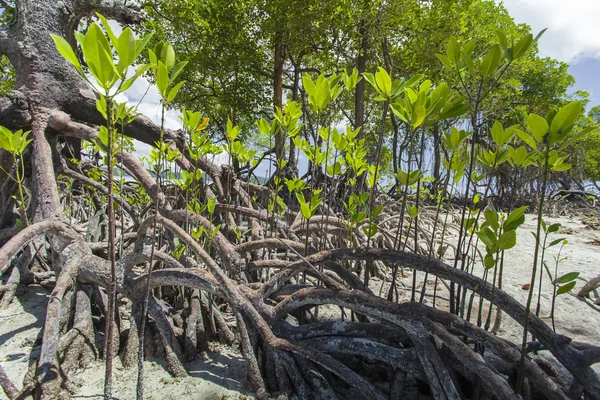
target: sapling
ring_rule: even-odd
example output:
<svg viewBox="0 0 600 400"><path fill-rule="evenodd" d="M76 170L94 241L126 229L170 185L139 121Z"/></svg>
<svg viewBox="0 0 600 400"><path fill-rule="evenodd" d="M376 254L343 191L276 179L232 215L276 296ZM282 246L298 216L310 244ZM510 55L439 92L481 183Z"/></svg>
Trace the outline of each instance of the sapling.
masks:
<svg viewBox="0 0 600 400"><path fill-rule="evenodd" d="M317 189L317 183L318 173L322 172L321 165L325 164L328 153L321 151L320 141L323 137L329 139L330 127L317 125L317 134L313 135L313 142L312 147L309 142L294 135L293 140L295 144L306 156L310 162L311 170L311 182L310 186L311 194L311 198L307 203L302 193L297 192L297 198L300 204L302 214L306 220L305 257L308 253L308 239L310 226L310 220L305 216L309 215L312 217L324 198L321 195L322 189ZM321 73L314 82L308 74L303 74L302 79L303 87L308 97L308 104L310 108L316 115L317 122L322 121L325 110L331 102L336 100L343 90L339 85L343 77L334 74L328 79Z"/></svg>
<svg viewBox="0 0 600 400"><path fill-rule="evenodd" d="M488 271L493 268L493 278L492 293L490 301L490 305L484 329L488 330L490 326L492 310L495 294L498 268L503 262L505 251L512 248L516 245L516 230L525 220L524 214L528 206L521 207L515 210L504 219L503 214L498 212L490 200L488 208L484 210L485 221L479 228L476 233L478 237L484 244L486 248L486 254L482 261L485 268L486 276ZM481 323L482 307L482 301L480 302L478 321L478 327Z"/></svg>
<svg viewBox="0 0 600 400"><path fill-rule="evenodd" d="M378 95L374 100L383 102L383 112L376 153L375 166L373 173L370 193L368 233L367 249L371 244L371 238L376 232L377 227L373 222L373 213L378 176L381 159L381 152L383 143L386 118L387 120L388 107L407 90L416 85L423 75L416 75L407 80L398 79L393 81L385 69L379 67L375 74L367 73L363 74L365 80L374 88ZM401 114L406 122L408 117L412 123L413 131L417 129L422 123L426 116L425 101L425 95L419 95L414 98L416 106ZM367 289L370 272L370 265L365 274L365 280L364 285ZM403 218L401 215L400 226L400 231L403 223ZM428 92L429 87L423 89L422 93ZM393 112L397 112L392 105L391 107ZM395 266L394 276L398 267ZM401 207L405 207L405 201ZM404 99L408 99L407 95Z"/></svg>
<svg viewBox="0 0 600 400"><path fill-rule="evenodd" d="M564 239L558 239L558 241L561 245L557 254L553 256L554 260L554 274L551 273L547 263L544 262L543 265L553 286L552 300L550 318L551 318L553 330L556 332L555 319L555 309L556 299L559 295L567 293L575 287L576 281L580 274L579 272L570 272L559 277L558 276L558 271L559 263L565 260L567 257L561 257L561 253L565 245L568 244L568 240Z"/></svg>
<svg viewBox="0 0 600 400"><path fill-rule="evenodd" d="M106 163L108 178L108 191L107 195L109 224L108 240L109 244L109 260L111 267L111 277L109 289L105 344L106 373L105 377L104 398L111 399L112 387L112 374L114 314L116 310L116 275L114 193L114 154L115 116L113 100L116 95L128 89L142 73L149 68L145 65L140 65L132 76L127 79L128 71L132 67L152 36L148 35L141 39L136 39L131 29L126 27L118 37L114 34L106 19L101 14L96 14L103 26L106 35L99 24L95 23L90 26L85 35L75 30L75 37L81 48L81 52L86 63L89 73L93 79L93 83L83 69L75 52L67 41L59 36L51 35L57 49L66 60L73 65L82 77L93 86L97 87L101 92L96 104L98 110L106 120L106 125L101 127L99 133L100 139L107 152Z"/></svg>
<svg viewBox="0 0 600 400"><path fill-rule="evenodd" d="M459 116L466 111L463 98L454 96L449 90L447 84L442 83L433 88L430 80L423 81L418 88L413 89L417 81L421 79L423 75L417 75L409 80L405 85L404 96L390 105L394 115L407 126L407 129L410 133L409 139L410 143L407 162L408 171L404 172L400 167L395 175L396 183L403 185L403 198L401 208L399 228L396 232L394 247L401 243L405 211L408 192L409 187L416 183L416 198L414 206L417 212L411 217L411 224L414 219L414 246L416 252L418 245L418 212L420 204L421 191L422 163L424 154L425 132L427 125L436 123L442 120ZM420 130L420 142L418 156L416 162L417 169L412 170L412 156L413 148L412 141L417 137ZM411 300L415 300L416 280L416 271L413 271L413 283L411 293ZM410 226L406 238L402 248L406 247L410 234ZM393 281L397 272L397 268L395 267Z"/></svg>
<svg viewBox="0 0 600 400"><path fill-rule="evenodd" d="M467 178L461 214L461 220L465 218L467 203L470 197L471 186L473 186L472 175L475 163L475 146L480 138L480 113L483 102L496 86L501 78L516 59L523 57L545 31L540 32L535 38L530 34L524 36L516 42L510 41L502 31L496 31L499 43L488 48L484 55L479 56L474 53L476 44L474 40L470 40L461 47L456 38L452 37L447 41L446 54L435 54L446 68L456 74L461 84L461 89L470 102L470 121L473 132L473 136L470 146L470 158L466 178ZM465 231L462 223L459 228L459 232L454 263L455 269L461 261L461 270L465 269L463 253L465 252ZM451 282L450 289L450 312L458 313L460 309L460 295L455 294L455 285Z"/></svg>
<svg viewBox="0 0 600 400"><path fill-rule="evenodd" d="M509 155L507 147L509 142L512 140L516 133L515 129L509 128L505 130L499 121L495 121L490 131L490 135L492 139L492 145L490 149L483 149L477 159L482 165L489 170L488 178L482 198L487 198L489 192L492 185L493 174L499 166L508 161ZM462 290L462 296L460 286L457 293L457 302L456 306L460 316L463 316L466 296L466 290ZM479 181L484 179L485 175L473 172L471 179L476 186ZM466 250L472 246L473 235L471 234L466 244ZM484 208L479 208L474 219L478 221ZM497 265L494 268L494 282L496 281L497 275ZM476 205L479 194L475 194L473 201ZM465 269L468 271L469 265L467 262ZM461 260L461 264L465 264L465 260ZM481 317L481 306L479 315ZM491 210L495 211L492 205ZM484 271L487 277L487 270Z"/></svg>
<svg viewBox="0 0 600 400"><path fill-rule="evenodd" d="M544 238L542 244L542 249L540 261L540 265L546 267L545 258L545 254L547 249L551 247L555 246L562 242L564 238L557 239L552 241L548 246L547 244L548 236L553 233L558 231L562 225L560 223L556 223L548 226L544 220L541 221L541 226L544 233ZM540 277L538 285L538 290L536 310L535 315L539 316L541 304L541 298L543 278L543 274L540 274Z"/></svg>
<svg viewBox="0 0 600 400"><path fill-rule="evenodd" d="M0 166L0 169L17 184L18 193L18 197L13 197L21 214L22 221L17 221L18 225L27 226L28 224L26 210L24 179L25 168L24 165L23 154L32 139L28 139L29 131L24 132L20 130L13 132L3 126L0 126L0 148L6 151L12 155L14 159L15 171L15 177Z"/></svg>
<svg viewBox="0 0 600 400"><path fill-rule="evenodd" d="M463 130L452 127L449 132L442 135L442 143L446 150L442 161L446 171L446 175L441 189L436 200L436 212L430 240L428 256L429 260L433 255L434 243L436 230L444 200L450 200L452 193L448 194L448 188L451 178L455 184L461 179L464 171L466 160L460 158L460 150L464 141L468 138L469 134ZM443 248L449 213L447 211L441 233L441 240L439 248ZM428 277L428 273L426 271L423 286L421 290L419 302L423 302L426 290ZM435 302L438 277L436 275L434 286L434 296L433 303L435 308ZM438 251L438 256L442 259L442 254Z"/></svg>
<svg viewBox="0 0 600 400"><path fill-rule="evenodd" d="M302 110L298 103L294 101L289 101L284 105L283 110L276 106L276 108L272 125L270 126L262 119L263 123L259 123L259 130L264 134L271 137L271 131L280 132L286 139L290 138L293 140L297 136L303 125L298 121L302 114ZM268 210L272 215L271 222L271 231L274 231L275 218L275 214L283 215L287 207L284 202L279 193L283 187L285 178L283 172L288 162L286 159L280 159L276 161L276 173L273 179L273 184L271 188L273 195L269 201Z"/></svg>
<svg viewBox="0 0 600 400"><path fill-rule="evenodd" d="M533 260L531 278L526 305L522 345L521 350L522 351L516 388L517 393L521 392L524 376L524 366L529 324L529 320L540 252L541 234L542 229L543 213L548 176L550 171L566 171L572 166L564 162L567 156L563 154L566 147L575 140L587 133L590 129L583 130L577 134L569 135L582 109L582 102L572 102L557 110L553 110L544 118L536 114L530 114L527 121L531 135L522 131L517 132L520 138L535 151L542 167L542 180L540 200L538 206L537 224L534 236L536 241Z"/></svg>
<svg viewBox="0 0 600 400"><path fill-rule="evenodd" d="M154 165L157 187L161 188L161 176L163 169L163 158L166 154L171 160L180 154L164 142L164 130L165 112L168 104L172 102L185 81L174 84L177 78L187 63L186 61L176 63L175 53L172 46L166 42L158 42L154 48L147 50L150 62L150 67L156 81L157 88L161 96L161 113L159 142L155 144L159 150L151 154L155 161ZM152 232L152 240L150 257L146 279L146 284L139 335L140 341L138 355L138 377L136 392L136 396L139 400L144 398L143 371L144 347L144 340L150 293L152 269L156 244L157 224L157 219L159 212L159 205L155 200L154 209L154 218Z"/></svg>

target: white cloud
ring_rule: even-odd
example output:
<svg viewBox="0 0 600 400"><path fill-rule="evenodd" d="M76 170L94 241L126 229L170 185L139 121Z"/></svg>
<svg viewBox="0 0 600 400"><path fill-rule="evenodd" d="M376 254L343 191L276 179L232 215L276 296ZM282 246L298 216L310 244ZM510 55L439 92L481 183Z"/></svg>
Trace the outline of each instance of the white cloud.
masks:
<svg viewBox="0 0 600 400"><path fill-rule="evenodd" d="M600 6L600 0L503 0L504 5L517 23L526 23L531 26L534 34L545 28L549 28L540 40L539 49L542 56L549 56L566 62L573 63L585 58L600 58Z"/></svg>

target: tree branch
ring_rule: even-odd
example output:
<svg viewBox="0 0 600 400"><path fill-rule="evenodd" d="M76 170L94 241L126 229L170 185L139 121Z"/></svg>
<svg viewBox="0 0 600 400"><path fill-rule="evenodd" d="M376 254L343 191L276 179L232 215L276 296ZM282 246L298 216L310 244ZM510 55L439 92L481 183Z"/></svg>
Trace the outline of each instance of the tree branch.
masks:
<svg viewBox="0 0 600 400"><path fill-rule="evenodd" d="M139 24L143 18L139 10L127 5L124 1L106 0L95 1L83 0L77 0L75 2L73 11L78 18L88 15L93 15L94 11L103 15L108 19L112 19L124 24Z"/></svg>

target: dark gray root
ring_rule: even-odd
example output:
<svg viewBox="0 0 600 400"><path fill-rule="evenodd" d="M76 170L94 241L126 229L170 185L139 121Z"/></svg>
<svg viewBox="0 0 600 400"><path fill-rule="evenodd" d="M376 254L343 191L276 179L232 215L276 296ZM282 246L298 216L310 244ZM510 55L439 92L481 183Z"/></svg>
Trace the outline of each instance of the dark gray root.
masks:
<svg viewBox="0 0 600 400"><path fill-rule="evenodd" d="M198 355L198 351L204 351L207 349L203 318L200 300L200 291L196 289L191 292L189 303L189 315L187 319L187 323L185 333L185 352L188 359L194 358Z"/></svg>
<svg viewBox="0 0 600 400"><path fill-rule="evenodd" d="M148 312L155 322L161 338L169 371L173 375L177 377L187 376L187 372L182 363L183 356L180 345L175 336L173 329L165 315L161 306L153 297L150 297Z"/></svg>
<svg viewBox="0 0 600 400"><path fill-rule="evenodd" d="M129 317L129 323L130 327L126 341L125 346L121 355L121 360L124 367L129 368L137 365L140 340L139 333L139 327L142 311L142 301L133 301Z"/></svg>
<svg viewBox="0 0 600 400"><path fill-rule="evenodd" d="M212 333L217 335L224 344L231 345L235 340L235 335L224 318L221 312L211 299L203 292L200 299L203 308L208 311L208 316L211 326Z"/></svg>
<svg viewBox="0 0 600 400"><path fill-rule="evenodd" d="M0 385L2 388L5 394L11 399L16 398L19 392L15 385L10 380L7 375L3 367L1 365L0 368Z"/></svg>
<svg viewBox="0 0 600 400"><path fill-rule="evenodd" d="M252 390L256 393L258 399L266 399L268 398L264 381L263 380L254 351L243 317L236 311L236 319L238 328L240 332L240 339L242 351L243 354L248 363L248 381Z"/></svg>
<svg viewBox="0 0 600 400"><path fill-rule="evenodd" d="M0 301L0 309L4 309L8 307L14 299L18 285L21 279L20 268L16 266L12 268L12 269L8 279L6 283L0 289L0 294L2 294L2 298ZM18 259L17 262L21 262Z"/></svg>
<svg viewBox="0 0 600 400"><path fill-rule="evenodd" d="M67 372L81 368L86 368L98 355L95 343L95 338L94 327L92 321L90 296L91 288L88 286L84 286L77 291L74 321L71 330L67 335L71 334L76 337L69 343L60 344L59 355L63 347L66 347L61 365L63 369Z"/></svg>

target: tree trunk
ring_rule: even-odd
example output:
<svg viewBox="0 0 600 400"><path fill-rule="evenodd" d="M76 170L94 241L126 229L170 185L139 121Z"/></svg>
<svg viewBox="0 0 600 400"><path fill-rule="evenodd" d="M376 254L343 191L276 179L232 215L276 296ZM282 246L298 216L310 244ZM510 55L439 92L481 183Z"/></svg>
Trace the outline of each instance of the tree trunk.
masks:
<svg viewBox="0 0 600 400"><path fill-rule="evenodd" d="M275 110L277 108L281 109L283 105L283 70L285 58L284 57L283 32L277 32L275 36L274 57L274 96L273 101ZM281 132L278 132L275 136L275 148L276 160L280 160L284 159L285 142L285 138Z"/></svg>
<svg viewBox="0 0 600 400"><path fill-rule="evenodd" d="M434 158L433 173L433 183L431 189L431 194L434 195L437 193L438 188L440 184L441 162L441 146L440 127L438 123L433 127L432 134L434 143L433 144L433 154Z"/></svg>
<svg viewBox="0 0 600 400"><path fill-rule="evenodd" d="M360 21L359 31L360 41L356 63L357 69L360 77L366 70L366 64L368 47L367 28L367 24L366 17L362 17ZM361 79L356 86L355 99L355 112L354 129L364 126L364 113L365 91L365 80ZM368 3L364 3L363 11L368 7ZM362 130L359 134L359 138L363 136L364 132Z"/></svg>

